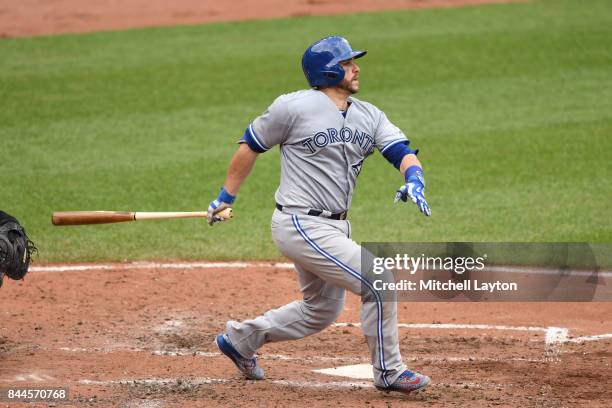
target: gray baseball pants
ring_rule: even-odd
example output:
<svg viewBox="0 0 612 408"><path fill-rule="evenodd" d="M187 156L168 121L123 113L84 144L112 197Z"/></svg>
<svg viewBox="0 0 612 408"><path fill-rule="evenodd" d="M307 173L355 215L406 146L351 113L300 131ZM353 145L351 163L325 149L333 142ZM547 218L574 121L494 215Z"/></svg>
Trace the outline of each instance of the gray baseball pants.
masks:
<svg viewBox="0 0 612 408"><path fill-rule="evenodd" d="M350 239L350 223L345 220L336 220L299 214L292 214L283 208L283 212L275 209L271 224L273 240L284 255L294 261L303 299L269 311L254 319L241 322L231 321L227 323L227 332L233 345L243 357L250 358L264 343L298 339L317 333L334 323L343 310L345 289L359 295L368 290L371 301L362 302L361 315L361 326L371 354L375 384L385 387L393 383L406 368L401 359L398 339L396 302L382 302L381 297L361 275L361 247Z"/></svg>

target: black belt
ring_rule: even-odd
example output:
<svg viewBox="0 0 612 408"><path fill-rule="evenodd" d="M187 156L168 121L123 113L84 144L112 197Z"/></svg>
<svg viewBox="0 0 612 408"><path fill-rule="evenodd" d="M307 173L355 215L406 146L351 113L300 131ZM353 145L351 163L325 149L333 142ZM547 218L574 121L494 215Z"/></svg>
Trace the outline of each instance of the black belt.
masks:
<svg viewBox="0 0 612 408"><path fill-rule="evenodd" d="M346 220L348 213L348 211L346 211L338 213L332 213L328 216L324 215L322 210L320 210L310 209L307 214L307 215L314 216L320 216L326 218L337 220ZM276 202L276 207L279 211L283 211L283 206L277 203Z"/></svg>

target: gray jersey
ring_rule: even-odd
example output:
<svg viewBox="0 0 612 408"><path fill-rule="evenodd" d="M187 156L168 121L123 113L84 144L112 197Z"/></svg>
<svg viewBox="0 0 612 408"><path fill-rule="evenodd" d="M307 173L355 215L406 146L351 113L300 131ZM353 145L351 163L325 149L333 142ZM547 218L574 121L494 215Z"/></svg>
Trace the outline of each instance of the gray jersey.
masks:
<svg viewBox="0 0 612 408"><path fill-rule="evenodd" d="M317 90L303 90L279 96L266 111L249 126L248 133L263 152L276 145L280 145L281 159L281 173L280 184L275 194L276 202L286 207L299 207L341 212L349 209L357 177L365 158L373 153L375 147L382 152L396 143L407 143L406 137L399 128L392 124L383 112L369 103L350 97L350 105L345 118L327 95Z"/></svg>

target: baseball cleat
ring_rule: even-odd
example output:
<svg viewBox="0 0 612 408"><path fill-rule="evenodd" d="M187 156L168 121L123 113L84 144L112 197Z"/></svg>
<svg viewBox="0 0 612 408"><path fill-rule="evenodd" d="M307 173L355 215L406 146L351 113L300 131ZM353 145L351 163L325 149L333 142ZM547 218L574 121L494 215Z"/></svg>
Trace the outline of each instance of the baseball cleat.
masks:
<svg viewBox="0 0 612 408"><path fill-rule="evenodd" d="M232 345L226 333L223 333L216 336L215 343L221 352L232 360L241 373L243 373L246 378L253 380L260 380L264 378L264 371L258 365L255 357L249 359L242 357Z"/></svg>
<svg viewBox="0 0 612 408"><path fill-rule="evenodd" d="M383 387L376 385L376 388L382 391L395 391L407 394L411 392L419 390L425 387L429 384L430 380L428 376L415 372L407 370L400 375L395 382L388 387Z"/></svg>

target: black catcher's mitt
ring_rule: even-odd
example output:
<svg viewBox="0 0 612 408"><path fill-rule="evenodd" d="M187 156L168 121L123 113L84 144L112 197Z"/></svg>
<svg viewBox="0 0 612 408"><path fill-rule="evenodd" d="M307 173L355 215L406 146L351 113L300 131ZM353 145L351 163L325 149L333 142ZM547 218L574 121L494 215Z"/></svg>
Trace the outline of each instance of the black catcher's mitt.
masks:
<svg viewBox="0 0 612 408"><path fill-rule="evenodd" d="M18 280L23 278L27 273L32 254L38 250L32 241L28 238L24 229L15 218L0 210L0 287L2 283L2 276L5 275L12 279Z"/></svg>

